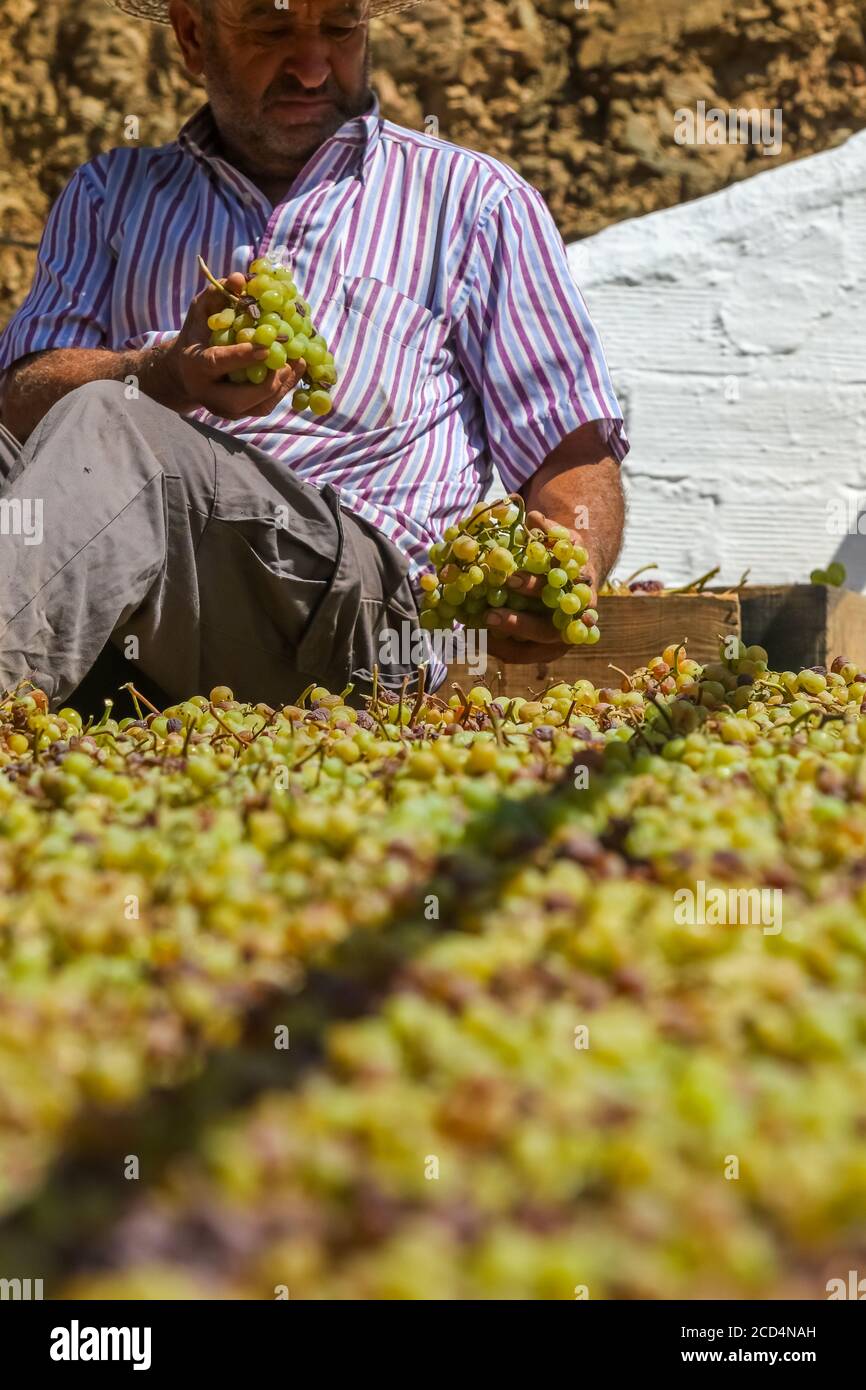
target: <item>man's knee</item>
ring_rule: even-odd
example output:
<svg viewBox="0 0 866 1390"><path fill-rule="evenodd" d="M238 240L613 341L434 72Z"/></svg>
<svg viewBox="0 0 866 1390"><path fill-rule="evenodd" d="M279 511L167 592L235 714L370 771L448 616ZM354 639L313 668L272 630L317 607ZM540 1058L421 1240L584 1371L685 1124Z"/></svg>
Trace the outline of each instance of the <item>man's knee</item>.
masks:
<svg viewBox="0 0 866 1390"><path fill-rule="evenodd" d="M111 410L115 409L126 400L127 386L122 381L101 379L84 383L61 398L51 410L55 410L59 407L92 409L102 407Z"/></svg>

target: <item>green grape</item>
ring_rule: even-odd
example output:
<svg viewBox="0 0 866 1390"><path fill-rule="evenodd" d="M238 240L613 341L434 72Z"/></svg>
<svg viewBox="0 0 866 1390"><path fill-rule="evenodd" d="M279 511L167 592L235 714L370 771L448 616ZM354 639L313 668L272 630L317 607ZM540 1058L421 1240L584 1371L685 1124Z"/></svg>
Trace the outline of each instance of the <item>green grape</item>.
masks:
<svg viewBox="0 0 866 1390"><path fill-rule="evenodd" d="M271 347L277 339L277 330L272 324L263 324L255 329L253 341L262 346Z"/></svg>
<svg viewBox="0 0 866 1390"><path fill-rule="evenodd" d="M583 605L579 596L573 592L561 593L559 600L559 607L562 612L569 616L577 615L581 610Z"/></svg>
<svg viewBox="0 0 866 1390"><path fill-rule="evenodd" d="M565 570L561 568L555 567L550 569L547 575L547 582L548 586L557 590L563 589L568 582L568 576Z"/></svg>
<svg viewBox="0 0 866 1390"><path fill-rule="evenodd" d="M472 594L464 600L463 608L463 612L475 616L484 612L489 607L486 597L483 595Z"/></svg>
<svg viewBox="0 0 866 1390"><path fill-rule="evenodd" d="M259 301L260 307L264 313L279 313L283 310L284 304L284 295L281 288L277 289L270 289L260 296Z"/></svg>
<svg viewBox="0 0 866 1390"><path fill-rule="evenodd" d="M262 384L266 380L268 373L268 369L263 362L252 366L246 369L246 375L248 382L258 385Z"/></svg>
<svg viewBox="0 0 866 1390"><path fill-rule="evenodd" d="M287 358L291 360L298 360L303 359L308 346L307 340L296 335L286 346Z"/></svg>
<svg viewBox="0 0 866 1390"><path fill-rule="evenodd" d="M292 404L293 408L297 413L307 409L310 404L310 394L307 390L299 389L294 392L292 399Z"/></svg>
<svg viewBox="0 0 866 1390"><path fill-rule="evenodd" d="M458 531L456 536L451 537L453 554L460 562L471 562L475 560L479 552L479 545L475 538L466 534L462 534ZM449 539L447 530L444 538ZM449 528L450 531L458 528Z"/></svg>
<svg viewBox="0 0 866 1390"><path fill-rule="evenodd" d="M305 354L305 359L310 366L315 367L325 366L325 353L323 348L315 341L309 341Z"/></svg>
<svg viewBox="0 0 866 1390"><path fill-rule="evenodd" d="M332 411L333 405L330 395L325 390L317 390L310 393L310 408L316 416L322 416Z"/></svg>
<svg viewBox="0 0 866 1390"><path fill-rule="evenodd" d="M516 569L516 564L512 555L504 546L500 545L491 549L487 558L491 568L499 572L506 578Z"/></svg>
<svg viewBox="0 0 866 1390"><path fill-rule="evenodd" d="M279 343L275 341L271 347L268 355L264 362L269 371L278 371L286 365L287 359L285 348Z"/></svg>
<svg viewBox="0 0 866 1390"><path fill-rule="evenodd" d="M487 607L498 608L505 605L509 595L508 591L503 588L488 588L486 596Z"/></svg>
<svg viewBox="0 0 866 1390"><path fill-rule="evenodd" d="M248 280L246 288L246 292L259 302L263 295L273 288L275 284L271 276L264 274L257 274Z"/></svg>
<svg viewBox="0 0 866 1390"><path fill-rule="evenodd" d="M543 589L541 595L542 602L547 608L554 609L558 609L560 605L561 597L559 589L553 587L548 584Z"/></svg>
<svg viewBox="0 0 866 1390"><path fill-rule="evenodd" d="M443 597L447 604L456 609L464 602L464 592L460 587L458 583L446 583L442 591Z"/></svg>

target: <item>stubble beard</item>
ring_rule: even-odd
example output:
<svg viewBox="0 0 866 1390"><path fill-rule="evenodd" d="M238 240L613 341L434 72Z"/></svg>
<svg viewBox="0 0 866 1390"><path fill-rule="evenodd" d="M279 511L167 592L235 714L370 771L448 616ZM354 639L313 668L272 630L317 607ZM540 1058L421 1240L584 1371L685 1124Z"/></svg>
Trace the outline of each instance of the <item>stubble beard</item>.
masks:
<svg viewBox="0 0 866 1390"><path fill-rule="evenodd" d="M334 102L334 110L315 124L294 128L269 119L266 95L260 108L251 110L248 96L234 87L231 77L231 63L223 53L217 36L213 33L203 42L203 80L224 147L234 163L253 177L271 179L293 176L319 147L347 121L361 115L368 109L372 96L370 85L371 63L369 42L365 50L363 81L358 97L352 100L342 91L328 91L328 98Z"/></svg>

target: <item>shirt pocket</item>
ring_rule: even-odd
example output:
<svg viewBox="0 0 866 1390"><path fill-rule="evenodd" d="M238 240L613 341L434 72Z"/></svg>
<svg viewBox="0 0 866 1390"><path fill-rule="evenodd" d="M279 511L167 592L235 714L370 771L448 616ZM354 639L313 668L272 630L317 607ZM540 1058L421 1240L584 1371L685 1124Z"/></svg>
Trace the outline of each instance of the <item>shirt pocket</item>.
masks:
<svg viewBox="0 0 866 1390"><path fill-rule="evenodd" d="M336 410L348 429L369 431L386 429L416 420L435 385L434 373L447 333L446 325L424 306L380 280L364 277L343 279L336 297L341 309L340 320L329 341L341 376L335 399Z"/></svg>

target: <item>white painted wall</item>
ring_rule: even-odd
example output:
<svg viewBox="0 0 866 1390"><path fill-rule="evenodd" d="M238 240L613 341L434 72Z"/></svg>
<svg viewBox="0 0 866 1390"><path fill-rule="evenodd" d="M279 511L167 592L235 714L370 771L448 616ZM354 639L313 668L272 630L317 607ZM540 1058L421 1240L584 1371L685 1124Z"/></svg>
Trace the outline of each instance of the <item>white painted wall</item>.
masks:
<svg viewBox="0 0 866 1390"><path fill-rule="evenodd" d="M753 582L808 580L809 570L839 557L847 566L849 588L866 589L866 535L833 534L829 501L866 514L866 131L836 149L758 175L712 196L614 226L569 248L570 264L602 337L633 447L624 467L630 506L627 539L617 571L622 576L646 562L658 561L665 580L685 582L719 563L724 582L736 582L747 567Z"/></svg>

